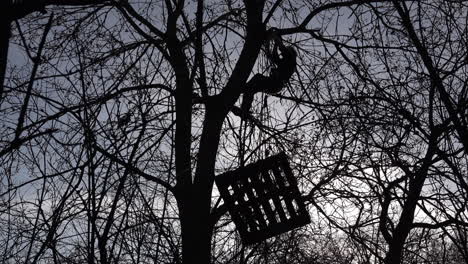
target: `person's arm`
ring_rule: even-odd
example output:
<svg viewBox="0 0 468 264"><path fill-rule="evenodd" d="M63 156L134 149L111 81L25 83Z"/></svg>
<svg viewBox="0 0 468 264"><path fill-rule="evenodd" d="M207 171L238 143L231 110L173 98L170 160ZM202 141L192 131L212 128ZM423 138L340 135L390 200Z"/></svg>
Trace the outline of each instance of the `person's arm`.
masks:
<svg viewBox="0 0 468 264"><path fill-rule="evenodd" d="M288 50L286 46L284 45L282 40L280 36L275 36L274 40L275 42L275 47L279 49L282 55L283 55L288 52ZM276 54L278 53L277 51Z"/></svg>
<svg viewBox="0 0 468 264"><path fill-rule="evenodd" d="M271 53L271 59L273 63L277 65L279 64L281 59L280 58L278 52L278 46L275 41L275 43L273 49L273 51Z"/></svg>

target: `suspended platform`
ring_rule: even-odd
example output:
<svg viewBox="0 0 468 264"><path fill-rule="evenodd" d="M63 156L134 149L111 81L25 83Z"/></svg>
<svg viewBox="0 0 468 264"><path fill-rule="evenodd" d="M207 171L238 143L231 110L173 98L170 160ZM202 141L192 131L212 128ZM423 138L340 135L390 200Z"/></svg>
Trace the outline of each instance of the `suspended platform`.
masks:
<svg viewBox="0 0 468 264"><path fill-rule="evenodd" d="M216 183L220 193L244 244L249 245L286 232L310 223L310 218L300 194L296 181L289 164L286 154L282 152L276 155L235 170L227 172L216 177Z"/></svg>

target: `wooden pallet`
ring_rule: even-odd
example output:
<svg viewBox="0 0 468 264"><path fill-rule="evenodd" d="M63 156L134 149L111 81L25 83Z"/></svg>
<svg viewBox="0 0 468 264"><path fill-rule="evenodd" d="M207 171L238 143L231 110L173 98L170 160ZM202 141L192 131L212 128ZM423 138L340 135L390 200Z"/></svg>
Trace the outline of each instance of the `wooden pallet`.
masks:
<svg viewBox="0 0 468 264"><path fill-rule="evenodd" d="M216 184L241 237L244 244L253 244L310 223L310 218L302 199L295 179L285 153L284 152L238 169L230 171L216 177Z"/></svg>

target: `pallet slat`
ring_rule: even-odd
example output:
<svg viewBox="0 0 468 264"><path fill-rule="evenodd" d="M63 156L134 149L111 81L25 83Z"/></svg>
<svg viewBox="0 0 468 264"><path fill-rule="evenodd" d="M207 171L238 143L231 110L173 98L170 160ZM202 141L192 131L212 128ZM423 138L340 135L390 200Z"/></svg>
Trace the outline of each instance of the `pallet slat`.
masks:
<svg viewBox="0 0 468 264"><path fill-rule="evenodd" d="M241 237L244 244L253 244L310 223L310 217L300 196L299 190L285 153L280 153L233 171L227 172L216 177L216 184Z"/></svg>

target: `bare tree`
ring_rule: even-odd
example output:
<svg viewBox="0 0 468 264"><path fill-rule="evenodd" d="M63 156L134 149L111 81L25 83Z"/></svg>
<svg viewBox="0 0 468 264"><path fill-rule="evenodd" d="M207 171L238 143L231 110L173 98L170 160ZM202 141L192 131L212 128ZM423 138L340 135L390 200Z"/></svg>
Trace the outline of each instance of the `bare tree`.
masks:
<svg viewBox="0 0 468 264"><path fill-rule="evenodd" d="M466 172L467 87L466 82L466 4L462 2L383 1L361 0L339 1L77 1L9 1L12 13L5 17L3 35L12 33L9 41L2 44L2 86L0 104L1 215L0 240L3 262L174 263L331 263L403 263L455 257L466 262L467 193ZM242 246L214 184L215 175L258 160L280 151L287 151L313 218L313 225L249 247ZM270 76L279 69L270 55L275 40L297 52L297 67L290 80L280 80L284 86L273 94L270 87L253 87L252 79ZM420 249L437 246L432 244L442 233L447 250L434 254ZM253 102L249 111L242 110L241 103L246 96ZM6 64L6 46L15 58Z"/></svg>

